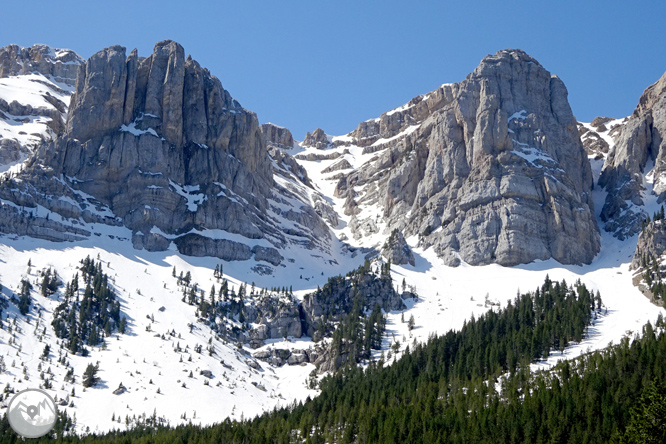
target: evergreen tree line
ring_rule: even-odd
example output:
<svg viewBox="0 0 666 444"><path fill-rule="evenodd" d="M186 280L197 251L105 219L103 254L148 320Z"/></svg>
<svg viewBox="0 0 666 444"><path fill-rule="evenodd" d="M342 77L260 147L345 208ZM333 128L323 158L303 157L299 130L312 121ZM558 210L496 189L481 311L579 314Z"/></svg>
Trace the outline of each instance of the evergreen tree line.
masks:
<svg viewBox="0 0 666 444"><path fill-rule="evenodd" d="M643 254L641 257L641 267L643 270L642 277L645 283L648 287L656 300L660 300L663 301L666 297L666 285L663 281L664 276L662 272L660 260L656 259L652 254Z"/></svg>
<svg viewBox="0 0 666 444"><path fill-rule="evenodd" d="M67 341L66 347L73 353L81 352L86 353L83 345L96 346L102 343L105 337L110 335L114 331L125 332L126 326L126 319L120 315L120 304L113 289L110 285L108 275L102 272L102 263L94 260L88 256L80 263L81 278L85 287L81 296L79 272L75 274L71 281L67 283L63 295L62 302L56 307L52 324L57 337Z"/></svg>
<svg viewBox="0 0 666 444"><path fill-rule="evenodd" d="M519 296L503 310L486 314L465 324L462 329L407 348L402 357L389 367L380 361L369 365L367 369L352 367L324 379L321 384L321 395L314 399L276 410L250 421L234 422L227 420L213 427L181 426L174 428L140 426L127 432L114 432L102 436L68 437L63 441L116 442L322 443L327 442L351 443L547 443L663 442L666 425L661 413L666 407L666 390L663 383L666 372L666 337L663 319L658 318L656 331L650 324L645 326L641 337L631 341L627 337L618 345L561 363L551 371L532 373L529 365L540 348L543 357L552 348L562 347L583 335L601 301L578 283L573 287L547 280L535 293ZM6 432L0 442L15 442L16 438Z"/></svg>
<svg viewBox="0 0 666 444"><path fill-rule="evenodd" d="M641 227L641 231L645 229L652 221L658 221L663 220L666 218L666 214L665 210L664 205L661 205L660 210L654 213L652 218L650 218L649 214L642 222Z"/></svg>
<svg viewBox="0 0 666 444"><path fill-rule="evenodd" d="M284 304L293 303L293 291L291 287L276 287L269 289L255 287L254 282L250 286L242 282L236 287L230 284L227 279L222 277L221 266L217 266L214 275L219 286L212 285L210 290L207 294L197 283L192 281L191 272L177 274L175 266L172 274L181 290L183 303L197 307L196 315L200 321L207 325L220 336L230 341L237 341L241 336L242 332L250 329L247 317L249 312L253 315L253 319L259 317L273 318ZM227 324L226 320L234 321Z"/></svg>

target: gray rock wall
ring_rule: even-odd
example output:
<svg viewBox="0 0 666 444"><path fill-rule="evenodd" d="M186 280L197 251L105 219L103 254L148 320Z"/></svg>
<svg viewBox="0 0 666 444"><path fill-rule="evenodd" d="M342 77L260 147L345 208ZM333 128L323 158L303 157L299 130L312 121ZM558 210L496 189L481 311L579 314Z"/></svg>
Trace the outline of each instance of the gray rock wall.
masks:
<svg viewBox="0 0 666 444"><path fill-rule="evenodd" d="M272 145L284 149L292 149L294 146L294 140L290 131L286 128L269 123L261 124L260 128L265 141L267 145Z"/></svg>
<svg viewBox="0 0 666 444"><path fill-rule="evenodd" d="M164 249L173 241L184 254L216 256L228 260L243 260L250 257L276 265L283 259L275 248L257 246L256 239L266 239L279 249L293 240L284 233L276 215L298 222L309 247L326 248L330 235L326 224L303 196L298 199L284 199L283 194L296 195L285 186L278 188L273 179L274 168L255 114L246 110L224 90L219 80L190 57L185 58L184 50L178 43L167 40L156 44L152 55L142 59L134 49L127 57L124 47L113 46L100 51L78 67L78 75L63 134L55 141L42 144L26 165L19 181L0 184L0 195L11 200L30 200L56 212L63 209L47 197L61 191L70 195L82 192L91 196L97 206L114 215L110 223L124 225L132 230L134 245L139 248ZM285 153L275 162L294 180L309 185L306 173ZM247 244L217 239L218 232L206 230L220 230L246 237ZM70 210L82 218L86 202L80 201L78 211ZM298 200L305 203L287 211ZM282 199L281 207L271 203Z"/></svg>
<svg viewBox="0 0 666 444"><path fill-rule="evenodd" d="M61 83L74 86L77 76L78 66L85 61L77 54L69 49L54 49L42 44L37 44L30 47L22 47L13 44L0 48L0 78L31 73L39 73Z"/></svg>
<svg viewBox="0 0 666 444"><path fill-rule="evenodd" d="M643 174L647 172L648 164L654 165L652 179L655 185L653 191L658 197L658 202L663 202L666 196L666 143L663 138L666 133L666 73L659 80L644 91L633 114L623 126L614 148L606 159L599 182L608 192L600 217L605 223L605 229L621 239L639 232L642 223L648 216L640 207L644 203L641 194L645 189L643 183Z"/></svg>
<svg viewBox="0 0 666 444"><path fill-rule="evenodd" d="M420 246L431 247L449 264L456 265L462 260L472 264L498 263L506 266L552 258L567 264L589 263L599 250L600 240L591 197L592 175L589 163L579 137L575 119L568 104L566 88L560 79L550 74L536 60L519 50L505 50L487 58L461 83L442 85L438 90L416 98L406 105L373 121L364 122L352 134L357 144L377 143L379 139L396 138L386 144L378 160L340 179L335 194L347 199L348 214L355 214L351 226L360 228L354 235L360 237L375 230L373 220L363 221L362 205L382 205L389 231L398 228L405 236L420 235ZM360 194L353 191L359 186L364 188Z"/></svg>

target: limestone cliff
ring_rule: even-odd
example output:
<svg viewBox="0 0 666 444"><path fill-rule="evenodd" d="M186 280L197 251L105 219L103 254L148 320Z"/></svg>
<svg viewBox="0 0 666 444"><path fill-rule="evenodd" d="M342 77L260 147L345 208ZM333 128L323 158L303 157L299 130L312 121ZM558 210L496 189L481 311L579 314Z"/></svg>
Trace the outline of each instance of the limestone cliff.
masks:
<svg viewBox="0 0 666 444"><path fill-rule="evenodd" d="M566 88L560 79L552 75L534 59L521 50L505 50L483 59L480 65L461 83L447 84L375 119L361 123L347 138L351 145L362 146L364 153L378 153L367 164L340 178L335 196L346 199L346 214L354 214L350 225L358 238L376 233L381 228L368 209L377 205L381 206L385 235L397 228L407 237L417 235L421 246L432 247L448 264L457 265L462 260L471 264L499 263L506 266L552 258L567 264L589 263L600 249L600 239L591 196L593 181L590 165L578 134L577 123L568 104Z"/></svg>
<svg viewBox="0 0 666 444"><path fill-rule="evenodd" d="M309 197L301 185L287 186L284 180L274 181L274 168L255 114L243 108L222 86L219 80L190 57L185 57L183 48L173 40L156 43L153 53L144 59L134 50L128 55L122 46L112 46L97 53L79 67L75 91L71 101L64 134L55 141L41 145L17 182L12 180L0 187L0 196L20 206L42 206L66 217L123 226L132 230L134 246L162 251L173 241L182 253L195 256L212 255L228 260L240 260L252 257L277 265L283 260L278 250L292 243L325 249L331 237L326 224L309 204ZM56 201L48 196L61 196Z"/></svg>

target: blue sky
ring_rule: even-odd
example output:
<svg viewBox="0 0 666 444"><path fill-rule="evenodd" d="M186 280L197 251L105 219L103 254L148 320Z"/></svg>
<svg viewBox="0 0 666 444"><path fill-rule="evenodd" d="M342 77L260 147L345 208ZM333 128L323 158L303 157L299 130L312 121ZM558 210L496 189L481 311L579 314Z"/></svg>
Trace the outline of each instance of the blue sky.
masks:
<svg viewBox="0 0 666 444"><path fill-rule="evenodd" d="M505 48L521 48L537 59L546 69L564 79L572 108L579 120L589 121L597 115L624 116L632 112L642 91L666 72L666 1L558 1L371 1L123 1L38 1L32 2L0 2L0 12L4 18L0 30L0 47L13 42L26 47L36 42L73 49L86 58L102 48L115 44L138 49L140 57L149 55L155 42L165 39L177 40L185 50L220 79L224 87L245 107L257 113L261 123L270 121L290 128L298 140L307 132L321 126L328 134L342 134L353 130L360 121L376 117L420 94L431 91L443 83L462 81L484 56Z"/></svg>

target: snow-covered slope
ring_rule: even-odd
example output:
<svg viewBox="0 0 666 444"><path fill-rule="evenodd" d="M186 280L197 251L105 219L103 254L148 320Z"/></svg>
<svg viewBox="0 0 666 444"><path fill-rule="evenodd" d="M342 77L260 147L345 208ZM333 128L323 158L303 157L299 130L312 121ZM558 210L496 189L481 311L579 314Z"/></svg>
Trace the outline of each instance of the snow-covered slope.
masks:
<svg viewBox="0 0 666 444"><path fill-rule="evenodd" d="M65 84L58 84L41 74L37 73L0 78L0 145L2 149L0 153L0 171L7 171L13 166L23 161L42 141L54 139L58 132L62 130L66 117L67 109L73 88Z"/></svg>
<svg viewBox="0 0 666 444"><path fill-rule="evenodd" d="M224 340L197 314L197 306L184 302L184 288L172 274L188 273L207 297L210 286L220 287L221 280L214 272L221 264L231 287L238 290L242 283L257 289L246 296L250 302L258 297L259 289L292 288L296 300L324 285L329 277L347 273L361 265L370 249L378 250L386 240L385 223L379 206L371 199L359 199L355 212L366 225L352 229L352 214L345 214L345 200L334 195L339 173L374 167L388 145L417 131L419 125L410 125L390 138L373 140L362 146L353 143L352 134L337 136L324 135L328 148L320 149L300 144L273 152L270 159L275 185L266 215L291 238L280 252L285 259L276 265L253 260L223 261L217 258L182 256L172 242L166 251L152 252L134 249L130 229L97 222L92 218L63 217L39 205L25 212L25 219L37 216L52 222L66 223L91 234L65 244L11 235L0 235L0 281L6 306L3 310L0 337L0 414L15 390L47 385L69 415L76 418L76 431L82 433L124 428L153 415L172 424L185 423L210 424L224 420L246 418L318 393L310 387L314 365L308 363L274 366L253 357L259 352L275 349L299 350L314 346L309 337L270 339L258 349ZM415 265L391 265L394 286L410 286L419 298L405 300L406 310L387 313L388 322L380 353L398 357L411 341L425 341L430 335L460 328L467 319L504 305L518 293L534 290L548 275L552 280L580 281L600 293L606 308L585 340L533 367L544 367L593 349L599 349L639 331L645 322L654 320L664 310L653 305L633 285L629 267L636 243L636 236L622 241L602 232L601 251L589 266L564 266L552 259L513 267L495 265L447 267L432 249L419 248L417 235L406 238L415 255ZM69 353L65 339L58 339L51 322L65 295L65 283L70 282L86 256L100 262L120 302L121 315L129 321L126 333L111 332L102 345L90 347L88 357ZM0 96L34 108L53 106L64 119L66 110L57 109L48 98L47 92L65 104L70 91L37 74L0 79ZM304 245L294 233L302 227L292 214L303 206L314 208L336 236ZM47 117L24 120L11 118L0 121L23 147L50 136ZM49 297L40 295L41 271L51 268L64 283ZM113 219L115 215L80 191L73 194L88 211ZM18 301L23 279L32 283L30 314L20 315ZM81 383L87 365L99 365L99 383L85 390ZM207 230L203 235L215 239L239 240L240 236L221 230ZM605 154L591 153L590 162L597 182ZM656 211L657 203L649 196L651 175L646 174L646 211ZM594 201L597 218L607 193L595 186ZM427 98L421 97L385 115L390 116L417 106ZM181 188L182 196L195 206L198 190ZM608 133L584 123L609 145L614 142ZM220 192L242 203L242 199L220 185ZM238 317L225 320L230 327L240 326ZM416 327L410 331L407 322L413 315ZM22 130L34 124L36 136ZM47 357L42 357L46 344L51 348ZM69 197L58 196L65 206ZM0 208L12 203L0 200ZM77 296L83 297L82 285Z"/></svg>
<svg viewBox="0 0 666 444"><path fill-rule="evenodd" d="M3 313L4 329L0 331L0 353L7 369L0 375L1 383L17 390L41 384L40 374L51 369L54 395L69 400L73 407L61 407L77 418L77 430L82 432L126 427L125 419L155 414L174 424L191 420L196 423L208 424L231 418L247 417L316 393L307 387L310 372L315 368L311 364L275 367L259 361L260 369L251 368L251 351L216 339L213 333L196 320L196 308L184 303L172 271L191 271L194 282L207 291L211 285L219 285L212 271L221 262L215 259L182 257L173 251L152 253L134 250L129 242L120 240L122 233L109 231L92 240L77 243L65 249L59 244L47 244L33 239L2 237L0 276L5 297L19 292L20 279L25 278L33 282L33 309L26 319L12 303ZM605 232L602 236L602 252L590 266L563 266L552 260L511 268L496 265L447 267L431 252L415 248L416 266L392 266L394 284L413 286L420 298L407 301L407 311L388 313L388 323L383 345L385 353L405 346L415 340L424 341L432 334L460 328L466 318L506 304L519 290L528 292L541 284L546 275L572 283L578 279L601 294L607 310L595 324L588 339L565 350L564 357L570 357L617 342L625 335L637 333L643 324L663 311L653 305L633 286L628 268L635 244L632 240L621 242ZM62 296L62 290L46 299L39 294L39 270L53 267L64 280L68 281L86 256L101 260L122 303L121 312L130 319L128 335L113 333L104 346L93 348L90 357L73 356L60 347L51 326L52 314ZM337 259L338 265L304 255L267 276L252 270L249 261L224 263L224 273L233 286L254 282L257 288L293 286L297 297L325 283L326 277L347 271L358 266L363 259L361 255L353 258L341 251ZM83 390L80 379L88 363L98 363L101 382L94 387ZM275 340L264 347L302 348L311 345L307 337L293 342ZM68 368L57 361L62 355L74 370L75 382L61 383ZM50 363L39 359L46 343L51 344ZM326 179L312 171L311 177L324 188ZM412 315L417 326L410 333L406 321ZM113 394L122 382L126 393ZM550 364L563 357L554 353L549 360ZM193 351L198 344L205 346L202 354ZM213 379L202 375L201 370L210 370ZM208 356L208 345L214 346L215 354Z"/></svg>
<svg viewBox="0 0 666 444"><path fill-rule="evenodd" d="M307 388L308 378L314 368L312 364L274 367L253 358L250 349L221 339L196 316L196 307L183 302L182 290L172 275L174 267L179 272L191 273L193 282L206 291L220 282L212 273L220 261L216 259L182 257L174 251L152 253L135 251L130 242L120 240L108 238L108 232L96 239L67 246L30 239L1 237L0 242L0 280L6 300L20 293L21 280L26 279L32 283L32 306L27 316L21 315L15 303L10 302L2 315L4 328L0 330L0 355L5 366L0 375L0 388L17 390L44 385L44 379L52 381L51 394L66 403L60 407L77 420L77 432L126 428L125 417L136 419L154 413L174 424L189 421L211 425L228 417L237 419L251 416L317 393ZM101 262L121 303L121 315L128 319L127 334L113 333L100 347L90 347L90 355L85 357L68 353L65 341L57 339L52 324L54 310L63 299L63 286L53 295L44 298L39 291L42 280L39 272L51 267L65 283L79 272L80 261L87 257ZM224 263L224 273L232 288L238 289L239 283L255 284L257 289L293 285L295 290L323 284L326 276L346 271L345 267L361 260L344 261L344 267L330 265L312 258L299 257L291 269L280 269L270 276L251 269L249 262ZM261 349L282 348L297 349L311 345L307 338L288 340L273 340ZM91 388L82 388L82 376L89 363L99 365L99 383ZM40 359L46 344L52 349L47 360ZM74 380L63 382L69 368L73 369ZM121 384L127 389L124 394L112 394ZM294 279L296 269L305 279ZM9 400L7 395L1 404L4 408ZM195 351L198 346L204 346L201 354ZM200 372L210 370L209 378Z"/></svg>
<svg viewBox="0 0 666 444"><path fill-rule="evenodd" d="M571 358L591 350L603 348L627 335L632 336L641 331L642 326L649 321L654 322L659 313L666 314L665 310L651 304L632 283L632 274L629 268L636 245L637 235L621 242L605 231L601 236L602 249L589 266L564 266L553 259L514 267L503 267L498 265L446 267L431 249L425 250L418 247L418 237L406 238L416 256L415 266L392 266L392 274L396 285L404 280L407 285L412 285L419 295L418 301L408 301L407 313L389 313L384 345L385 351L392 350L396 341L402 351L412 340L425 341L433 333L440 334L452 329L459 329L471 315L477 316L494 307L503 306L520 291L532 291L542 284L547 275L554 280L566 280L570 285L579 280L591 289L600 291L605 307L604 315L595 322L588 338L581 343L570 347L562 355L555 353L545 362L534 366L544 368L564 358ZM385 240L379 209L374 205L361 203L358 209L379 222L367 230L366 235L354 238L349 227L351 216L343 214L344 200L333 196L339 172L328 169L345 158L354 169L371 168L382 148L380 142L374 152L348 143L353 138L349 135L327 137L332 143L326 150L300 145L300 150L296 156L300 164L306 169L316 188L329 197L340 217L340 222L335 229L337 236L348 239L352 244L378 248ZM614 143L613 135L623 119L606 121L606 127L601 129L588 123L581 124L606 142L611 150ZM655 212L659 207L651 190L650 169L645 174L645 211ZM607 153L592 152L589 157L596 184ZM596 186L593 192L596 215L598 219L607 193ZM406 322L413 314L417 327L410 332Z"/></svg>

